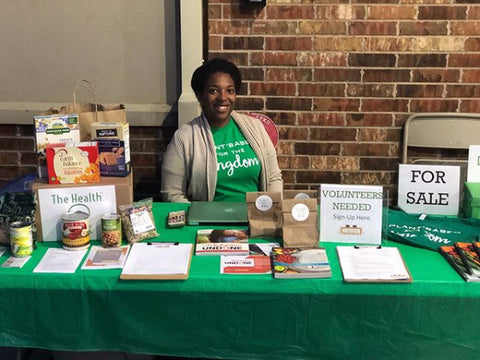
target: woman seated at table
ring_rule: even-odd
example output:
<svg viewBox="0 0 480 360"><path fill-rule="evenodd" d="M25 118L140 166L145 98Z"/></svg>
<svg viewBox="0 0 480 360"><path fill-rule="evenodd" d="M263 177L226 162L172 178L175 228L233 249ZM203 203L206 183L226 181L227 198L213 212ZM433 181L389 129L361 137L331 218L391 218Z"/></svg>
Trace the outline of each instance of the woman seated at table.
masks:
<svg viewBox="0 0 480 360"><path fill-rule="evenodd" d="M191 80L191 85L202 108L201 115L178 129L164 154L162 169L162 196L164 201L175 202L204 201L233 201L244 202L246 192L263 191L283 191L283 182L274 147L265 129L259 120L233 111L236 100L236 95L241 85L241 78L239 70L233 63L222 59L212 59L195 70Z"/></svg>

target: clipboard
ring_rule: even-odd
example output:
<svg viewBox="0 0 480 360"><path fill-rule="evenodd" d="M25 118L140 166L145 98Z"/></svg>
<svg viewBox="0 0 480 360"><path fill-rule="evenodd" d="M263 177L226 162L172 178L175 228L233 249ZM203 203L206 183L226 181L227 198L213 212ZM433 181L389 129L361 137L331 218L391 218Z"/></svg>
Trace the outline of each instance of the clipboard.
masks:
<svg viewBox="0 0 480 360"><path fill-rule="evenodd" d="M337 246L337 253L343 276L345 282L370 283L411 283L413 279L409 270L398 248L394 247L370 246L357 246Z"/></svg>
<svg viewBox="0 0 480 360"><path fill-rule="evenodd" d="M172 243L151 242L145 243L134 243L131 248L124 266L120 275L120 279L131 280L139 279L144 280L181 280L188 279L191 261L193 253L193 244L184 244L176 242Z"/></svg>

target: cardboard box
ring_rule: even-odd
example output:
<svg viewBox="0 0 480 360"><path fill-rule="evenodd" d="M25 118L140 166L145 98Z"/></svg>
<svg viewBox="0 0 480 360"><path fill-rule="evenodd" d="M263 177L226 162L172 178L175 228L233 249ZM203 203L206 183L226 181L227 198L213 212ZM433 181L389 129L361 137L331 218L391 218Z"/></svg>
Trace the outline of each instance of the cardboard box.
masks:
<svg viewBox="0 0 480 360"><path fill-rule="evenodd" d="M79 142L80 140L79 119L77 114L60 114L56 115L34 116L35 140L37 156L37 161L38 177L47 178L46 149L49 144L56 143Z"/></svg>
<svg viewBox="0 0 480 360"><path fill-rule="evenodd" d="M133 203L133 176L131 172L128 177L102 177L99 183L91 184L48 184L46 180L38 177L32 185L32 190L35 194L37 198L36 213L36 221L35 221L37 228L38 240L43 242L42 229L42 215L40 209L38 190L41 189L75 188L96 186L109 185L115 185L115 192L117 211L119 205L127 205ZM61 217L56 221L61 223ZM99 239L92 239L93 240L101 240Z"/></svg>
<svg viewBox="0 0 480 360"><path fill-rule="evenodd" d="M46 151L48 174L48 182L51 184L68 184L91 183L98 183L100 180L100 173L98 164L99 160L98 146L96 142L82 142L78 143L60 143L48 145Z"/></svg>
<svg viewBox="0 0 480 360"><path fill-rule="evenodd" d="M480 219L480 183L465 182L464 191L463 212L465 217Z"/></svg>

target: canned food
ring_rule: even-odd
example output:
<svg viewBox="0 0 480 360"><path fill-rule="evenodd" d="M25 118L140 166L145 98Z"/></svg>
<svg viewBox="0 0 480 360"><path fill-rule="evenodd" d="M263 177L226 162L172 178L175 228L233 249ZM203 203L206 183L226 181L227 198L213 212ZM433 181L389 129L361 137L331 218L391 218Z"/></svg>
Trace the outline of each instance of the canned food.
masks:
<svg viewBox="0 0 480 360"><path fill-rule="evenodd" d="M34 247L32 229L32 224L28 222L22 221L16 221L9 224L10 230L10 236L11 252L12 256L17 257L27 257L32 255Z"/></svg>
<svg viewBox="0 0 480 360"><path fill-rule="evenodd" d="M89 214L84 212L78 211L76 212L70 212L65 214L62 218L62 238L63 248L67 250L83 250L89 247L90 239Z"/></svg>
<svg viewBox="0 0 480 360"><path fill-rule="evenodd" d="M101 220L102 230L102 247L117 247L121 246L122 242L122 238L121 219L120 215L115 213L110 213L102 216Z"/></svg>

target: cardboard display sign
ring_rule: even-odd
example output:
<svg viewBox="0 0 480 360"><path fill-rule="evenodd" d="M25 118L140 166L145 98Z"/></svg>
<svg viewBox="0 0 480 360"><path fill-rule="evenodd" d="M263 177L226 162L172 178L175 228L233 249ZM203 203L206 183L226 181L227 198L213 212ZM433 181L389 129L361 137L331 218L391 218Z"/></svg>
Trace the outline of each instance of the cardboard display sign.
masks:
<svg viewBox="0 0 480 360"><path fill-rule="evenodd" d="M65 213L79 211L85 212L89 213L90 235L91 240L101 239L101 216L107 213L113 213L117 210L115 187L114 185L106 185L102 186L69 187L61 188L44 188L38 190L38 198L41 217L41 225L43 241L62 241L62 217Z"/></svg>
<svg viewBox="0 0 480 360"><path fill-rule="evenodd" d="M383 190L383 186L351 185L322 184L319 191L320 195L320 242L335 242L369 244L380 244L382 231Z"/></svg>
<svg viewBox="0 0 480 360"><path fill-rule="evenodd" d="M398 206L407 213L420 214L422 213L436 215L458 215L459 207L460 185L460 166L454 166L426 165L404 164L399 164Z"/></svg>

